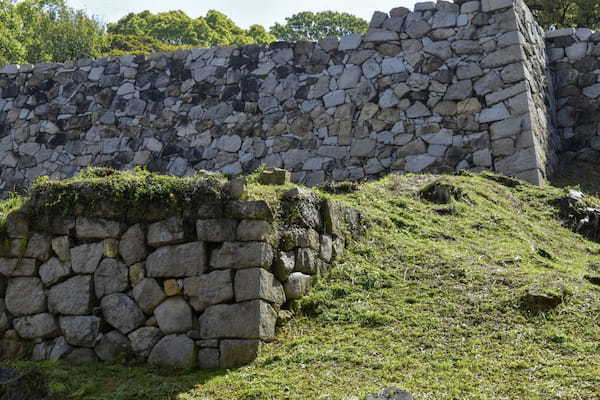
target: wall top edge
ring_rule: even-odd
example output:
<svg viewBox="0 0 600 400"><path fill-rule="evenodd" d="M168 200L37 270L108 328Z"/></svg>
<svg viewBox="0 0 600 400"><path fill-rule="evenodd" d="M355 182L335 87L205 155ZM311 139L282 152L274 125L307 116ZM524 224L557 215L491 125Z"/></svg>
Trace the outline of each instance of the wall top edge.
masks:
<svg viewBox="0 0 600 400"><path fill-rule="evenodd" d="M427 16L431 19L437 13L442 13L446 16L455 15L458 20L462 19L461 24L468 25L468 16L479 12L492 13L515 7L515 1L518 6L519 0L455 0L451 1L440 0L415 3L413 11L405 7L397 7L387 12L375 11L369 26L369 30L365 35L355 33L347 35L342 38L332 36L320 39L316 44L323 48L332 46L331 43L336 41L341 44L338 50L343 51L347 50L341 45L342 39L353 37L351 42L369 41L369 33L382 30L382 21L389 19L406 19ZM87 59L71 60L63 62L46 62L35 64L11 64L0 66L0 74L10 75L33 72L34 70L48 70L56 68L77 68L90 66L98 62L118 61L124 64L134 63L138 56L150 61L169 55L173 57L184 58L191 53L194 58L199 54L211 51L217 52L221 49L238 49L253 46L268 50L274 50L278 48L294 46L298 43L307 41L297 42L275 42L270 45L253 44L242 46L237 46L183 49L172 52L158 52L145 55L131 55L107 57L95 59ZM442 25L437 28L432 20L432 29L443 29Z"/></svg>

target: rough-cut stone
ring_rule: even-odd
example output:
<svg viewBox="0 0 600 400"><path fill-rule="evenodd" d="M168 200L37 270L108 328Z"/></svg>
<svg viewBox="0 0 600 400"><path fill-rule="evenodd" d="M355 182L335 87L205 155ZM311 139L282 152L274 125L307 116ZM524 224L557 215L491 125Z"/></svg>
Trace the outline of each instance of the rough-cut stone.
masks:
<svg viewBox="0 0 600 400"><path fill-rule="evenodd" d="M238 241L265 241L273 234L272 226L269 222L265 221L257 220L242 220L237 227L237 232L236 236Z"/></svg>
<svg viewBox="0 0 600 400"><path fill-rule="evenodd" d="M174 217L149 225L147 238L149 246L158 247L167 245L180 243L184 241L183 220L181 217Z"/></svg>
<svg viewBox="0 0 600 400"><path fill-rule="evenodd" d="M74 273L81 274L89 274L94 273L103 255L103 248L101 243L94 243L90 244L85 244L72 248L70 252L71 264Z"/></svg>
<svg viewBox="0 0 600 400"><path fill-rule="evenodd" d="M239 269L257 267L270 267L273 259L273 252L272 248L269 244L262 242L225 242L220 249L213 250L210 261L210 267L217 269Z"/></svg>
<svg viewBox="0 0 600 400"><path fill-rule="evenodd" d="M37 315L15 318L13 322L14 328L20 337L27 339L45 339L54 337L58 335L58 326L55 317L52 315L47 313L37 314Z"/></svg>
<svg viewBox="0 0 600 400"><path fill-rule="evenodd" d="M276 255L274 259L273 268L273 272L280 281L285 282L293 271L295 266L295 252L293 251L287 252L279 251Z"/></svg>
<svg viewBox="0 0 600 400"><path fill-rule="evenodd" d="M249 300L261 299L281 306L285 301L285 294L281 282L271 273L261 268L254 268L237 271L235 277L235 296L236 302L241 302Z"/></svg>
<svg viewBox="0 0 600 400"><path fill-rule="evenodd" d="M95 294L97 298L101 298L109 294L117 293L126 291L129 285L128 268L122 263L115 259L104 259L97 268L94 274L94 280Z"/></svg>
<svg viewBox="0 0 600 400"><path fill-rule="evenodd" d="M234 299L232 273L228 270L223 271L216 271L196 277L186 278L184 281L184 295L189 298L189 303L196 311L201 312L211 305L228 302Z"/></svg>
<svg viewBox="0 0 600 400"><path fill-rule="evenodd" d="M182 297L172 297L167 299L154 310L154 315L162 332L166 334L177 333L184 333L192 329L193 324L192 317L192 309Z"/></svg>
<svg viewBox="0 0 600 400"><path fill-rule="evenodd" d="M221 340L219 349L220 357L220 368L233 368L246 365L252 362L258 355L260 348L260 340Z"/></svg>
<svg viewBox="0 0 600 400"><path fill-rule="evenodd" d="M132 295L141 309L148 314L152 313L157 306L167 297L156 280L149 278L145 278L133 288Z"/></svg>
<svg viewBox="0 0 600 400"><path fill-rule="evenodd" d="M48 293L48 308L51 313L67 315L83 315L90 314L93 300L92 279L88 274L84 276L75 276L61 283L55 285L51 287Z"/></svg>
<svg viewBox="0 0 600 400"><path fill-rule="evenodd" d="M213 338L236 338L269 340L273 339L275 331L275 323L277 318L277 314L269 304L261 300L255 300L231 305L224 304L214 305L207 308L201 316L199 321L202 338L210 339Z"/></svg>
<svg viewBox="0 0 600 400"><path fill-rule="evenodd" d="M310 289L312 285L312 277L299 272L293 272L289 277L287 281L284 286L285 294L288 300L294 300L302 298Z"/></svg>
<svg viewBox="0 0 600 400"><path fill-rule="evenodd" d="M124 294L112 294L103 298L101 302L101 307L104 318L109 324L122 333L126 335L133 330L141 326L146 321L142 311L130 297Z"/></svg>
<svg viewBox="0 0 600 400"><path fill-rule="evenodd" d="M195 242L173 246L161 247L148 256L146 263L146 272L148 277L161 278L180 278L192 276L196 276L204 272L206 268L206 257L205 246L203 242Z"/></svg>
<svg viewBox="0 0 600 400"><path fill-rule="evenodd" d="M119 243L119 253L127 265L132 265L145 259L147 255L147 251L145 243L146 241L146 236L140 224L138 224L131 227L123 234Z"/></svg>
<svg viewBox="0 0 600 400"><path fill-rule="evenodd" d="M154 327L142 327L130 333L128 336L132 350L139 356L145 359L145 358L149 356L151 350L154 346L164 335L158 328Z"/></svg>
<svg viewBox="0 0 600 400"><path fill-rule="evenodd" d="M215 369L219 368L220 364L219 359L220 361L220 353L218 349L214 348L201 348L198 352L198 367L201 369Z"/></svg>
<svg viewBox="0 0 600 400"><path fill-rule="evenodd" d="M6 305L6 309L12 314L17 316L38 314L46 311L47 301L42 282L39 278L11 278L8 282L5 299Z"/></svg>
<svg viewBox="0 0 600 400"><path fill-rule="evenodd" d="M167 367L184 368L191 368L195 366L196 360L196 349L193 340L184 335L171 335L161 338L153 348L147 361L151 364Z"/></svg>
<svg viewBox="0 0 600 400"><path fill-rule="evenodd" d="M118 331L112 331L102 335L94 349L96 354L100 360L108 362L113 362L124 357L131 351L131 347L129 339Z"/></svg>
<svg viewBox="0 0 600 400"><path fill-rule="evenodd" d="M74 317L61 317L59 322L61 330L66 340L70 345L82 347L89 347L91 348L95 346L97 337L98 336L101 322L100 318L93 316L76 316Z"/></svg>
<svg viewBox="0 0 600 400"><path fill-rule="evenodd" d="M198 240L210 242L222 242L235 240L237 224L238 224L237 220L231 219L210 219L208 220L197 220L196 227Z"/></svg>
<svg viewBox="0 0 600 400"><path fill-rule="evenodd" d="M84 348L76 348L64 356L64 360L68 363L75 365L80 365L92 363L97 362L97 357L95 353L92 349Z"/></svg>
<svg viewBox="0 0 600 400"><path fill-rule="evenodd" d="M30 258L34 258L41 261L45 261L49 259L50 255L51 246L51 242L49 237L43 234L35 233L28 241L24 256Z"/></svg>
<svg viewBox="0 0 600 400"><path fill-rule="evenodd" d="M71 269L70 262L61 262L58 258L54 257L39 267L39 275L41 279L45 286L50 286L68 277L71 273Z"/></svg>
<svg viewBox="0 0 600 400"><path fill-rule="evenodd" d="M95 239L118 238L122 228L118 222L101 219L93 219L82 217L78 217L76 223L76 232L78 237L82 239Z"/></svg>

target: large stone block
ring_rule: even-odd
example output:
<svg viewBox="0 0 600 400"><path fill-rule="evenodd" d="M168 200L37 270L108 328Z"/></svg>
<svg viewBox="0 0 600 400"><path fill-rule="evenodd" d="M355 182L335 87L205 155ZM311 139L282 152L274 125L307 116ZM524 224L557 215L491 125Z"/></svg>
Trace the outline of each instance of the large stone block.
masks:
<svg viewBox="0 0 600 400"><path fill-rule="evenodd" d="M128 337L117 331L111 331L102 335L94 349L96 354L101 361L112 362L124 358L131 350L131 345Z"/></svg>
<svg viewBox="0 0 600 400"><path fill-rule="evenodd" d="M273 230L272 226L269 222L260 220L242 220L239 224L237 228L237 240L242 241L265 241L270 238L273 233Z"/></svg>
<svg viewBox="0 0 600 400"><path fill-rule="evenodd" d="M141 309L147 314L151 314L154 310L166 297L166 296L162 289L155 279L145 278L133 288L132 295Z"/></svg>
<svg viewBox="0 0 600 400"><path fill-rule="evenodd" d="M209 219L205 220L197 220L196 227L198 240L210 242L222 242L235 240L236 232L238 221L233 219Z"/></svg>
<svg viewBox="0 0 600 400"><path fill-rule="evenodd" d="M193 325L193 313L191 308L185 300L181 297L169 297L154 310L154 315L161 330L164 334L180 333L184 333L192 329Z"/></svg>
<svg viewBox="0 0 600 400"><path fill-rule="evenodd" d="M121 262L115 259L104 259L97 268L94 274L94 284L96 297L100 299L106 295L126 291L129 286L128 268Z"/></svg>
<svg viewBox="0 0 600 400"><path fill-rule="evenodd" d="M52 314L45 313L35 315L17 318L13 322L14 328L20 337L27 339L45 339L57 336L59 332L55 317Z"/></svg>
<svg viewBox="0 0 600 400"><path fill-rule="evenodd" d="M47 301L42 282L39 278L13 278L8 281L5 300L7 310L12 314L17 316L38 314L46 311Z"/></svg>
<svg viewBox="0 0 600 400"><path fill-rule="evenodd" d="M102 243L93 243L89 244L85 244L72 248L70 252L72 271L78 274L90 274L94 273L103 255L103 247Z"/></svg>
<svg viewBox="0 0 600 400"><path fill-rule="evenodd" d="M227 204L225 208L225 214L231 218L240 219L257 219L271 221L274 215L271 206L265 201L260 200L256 201L232 201Z"/></svg>
<svg viewBox="0 0 600 400"><path fill-rule="evenodd" d="M130 297L124 294L112 294L103 298L101 302L101 307L105 320L116 329L125 335L143 325L146 320L142 311Z"/></svg>
<svg viewBox="0 0 600 400"><path fill-rule="evenodd" d="M51 242L49 236L42 234L36 233L28 240L27 247L25 253L25 257L33 258L37 259L41 261L45 261L50 258Z"/></svg>
<svg viewBox="0 0 600 400"><path fill-rule="evenodd" d="M70 345L82 347L87 347L91 348L95 346L97 337L100 330L101 319L94 316L77 316L73 317L61 317L59 322L61 330L66 340Z"/></svg>
<svg viewBox="0 0 600 400"><path fill-rule="evenodd" d="M224 271L216 271L196 277L186 278L184 281L184 295L189 298L190 305L197 311L201 312L211 305L229 302L234 299L232 275L231 271L226 270Z"/></svg>
<svg viewBox="0 0 600 400"><path fill-rule="evenodd" d="M238 338L251 339L272 340L275 332L275 323L277 318L277 314L267 302L260 300L247 301L249 302L231 304L233 305L223 304L215 305L206 309L199 319L200 325L201 336L206 339L227 338Z"/></svg>
<svg viewBox="0 0 600 400"><path fill-rule="evenodd" d="M127 265L132 265L145 259L147 255L146 242L146 236L140 224L132 226L123 234L119 243L119 253Z"/></svg>
<svg viewBox="0 0 600 400"><path fill-rule="evenodd" d="M11 277L30 277L36 274L37 267L37 263L35 259L29 258L0 258L0 276Z"/></svg>
<svg viewBox="0 0 600 400"><path fill-rule="evenodd" d="M178 278L197 276L206 271L206 257L205 246L203 242L195 242L185 244L160 248L148 256L146 264L147 277Z"/></svg>
<svg viewBox="0 0 600 400"><path fill-rule="evenodd" d="M196 362L196 349L194 343L194 341L185 335L171 335L161 338L153 348L148 359L149 364L167 367L182 368L191 368L195 366Z"/></svg>
<svg viewBox="0 0 600 400"><path fill-rule="evenodd" d="M151 224L148 229L148 234L147 238L149 246L156 247L181 243L184 241L184 236L183 219L180 217L171 217L169 219Z"/></svg>
<svg viewBox="0 0 600 400"><path fill-rule="evenodd" d="M140 357L145 358L149 356L150 352L156 343L162 338L164 334L158 328L154 327L142 327L128 334L132 350Z"/></svg>
<svg viewBox="0 0 600 400"><path fill-rule="evenodd" d="M92 278L88 275L84 276L76 276L69 279L64 282L55 285L50 288L48 295L48 307L50 312L55 314L72 315L83 315L90 314L93 301Z"/></svg>
<svg viewBox="0 0 600 400"><path fill-rule="evenodd" d="M94 219L82 217L78 217L76 223L76 233L78 238L85 239L95 239L118 238L121 231L121 225L119 222L102 219Z"/></svg>
<svg viewBox="0 0 600 400"><path fill-rule="evenodd" d="M45 286L50 286L67 278L71 273L71 265L70 261L66 262L61 262L57 257L53 257L48 261L40 266L39 271L39 275L41 279Z"/></svg>
<svg viewBox="0 0 600 400"><path fill-rule="evenodd" d="M260 340L222 340L220 343L219 354L220 352L220 368L233 368L243 366L249 364L257 358L261 344Z"/></svg>
<svg viewBox="0 0 600 400"><path fill-rule="evenodd" d="M240 269L256 267L261 267L270 268L273 258L273 251L271 246L264 242L225 242L220 249L213 250L210 261L210 266L217 269Z"/></svg>
<svg viewBox="0 0 600 400"><path fill-rule="evenodd" d="M285 296L282 284L273 274L261 268L254 268L237 271L235 277L235 296L236 302L242 302L250 300L261 299L279 305L285 303Z"/></svg>
<svg viewBox="0 0 600 400"><path fill-rule="evenodd" d="M312 285L312 277L299 272L293 272L289 277L287 281L284 286L285 293L288 300L296 300L302 298L310 289Z"/></svg>

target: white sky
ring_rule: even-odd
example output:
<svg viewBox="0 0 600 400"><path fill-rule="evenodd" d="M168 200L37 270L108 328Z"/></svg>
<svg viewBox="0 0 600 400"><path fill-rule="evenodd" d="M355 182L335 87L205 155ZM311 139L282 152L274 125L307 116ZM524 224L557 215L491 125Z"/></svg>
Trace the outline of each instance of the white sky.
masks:
<svg viewBox="0 0 600 400"><path fill-rule="evenodd" d="M206 14L208 10L213 9L223 12L241 27L246 28L253 24L260 24L268 28L276 22L285 22L285 18L301 11L321 11L330 10L350 13L369 21L374 11L388 11L397 6L413 7L415 0L382 0L375 2L360 0L313 0L293 1L271 0L209 0L203 1L191 0L66 0L71 7L86 10L88 14L98 17L102 22L113 22L131 12L140 12L147 9L153 12L159 12L178 9L183 11L193 18Z"/></svg>

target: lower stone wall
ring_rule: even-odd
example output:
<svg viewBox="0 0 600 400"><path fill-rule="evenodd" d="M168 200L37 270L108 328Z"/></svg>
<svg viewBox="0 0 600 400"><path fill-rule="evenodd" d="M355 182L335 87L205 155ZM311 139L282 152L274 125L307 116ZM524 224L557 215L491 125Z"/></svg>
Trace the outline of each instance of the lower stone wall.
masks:
<svg viewBox="0 0 600 400"><path fill-rule="evenodd" d="M71 214L54 218L42 224L19 211L9 215L5 238L0 249L0 273L2 285L0 304L0 330L4 333L0 346L5 356L15 355L24 349L23 344L33 344L33 360L64 360L74 363L98 361L134 360L172 367L227 368L250 363L256 356L261 343L273 340L278 314L283 306L303 296L318 276L326 272L343 251L346 220L357 222L358 215L333 202L325 201L308 190L297 188L284 193L279 212L265 201L229 199L218 202L198 204L194 211L163 217L157 220L147 213L146 219L133 224L117 220Z"/></svg>

